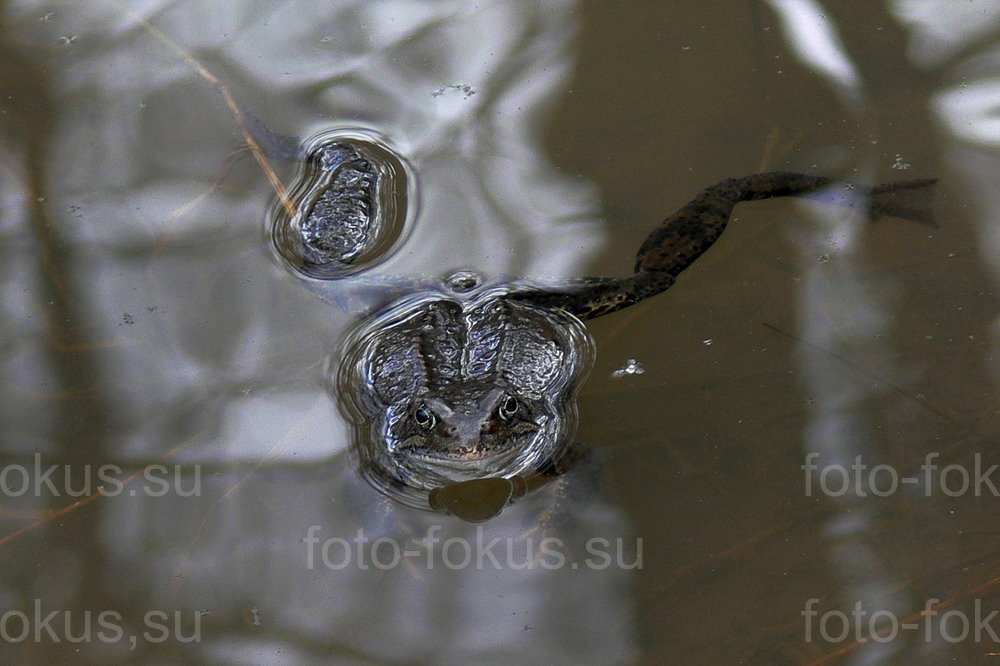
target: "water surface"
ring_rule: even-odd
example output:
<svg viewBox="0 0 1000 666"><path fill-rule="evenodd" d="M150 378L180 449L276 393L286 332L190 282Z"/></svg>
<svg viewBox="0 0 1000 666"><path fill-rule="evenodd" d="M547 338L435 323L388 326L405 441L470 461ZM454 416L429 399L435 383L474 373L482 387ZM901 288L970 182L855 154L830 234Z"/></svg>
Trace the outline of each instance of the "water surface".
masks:
<svg viewBox="0 0 1000 666"><path fill-rule="evenodd" d="M972 663L1000 649L989 634L959 636L962 622L998 609L997 494L976 476L996 464L998 165L996 3L760 1L702 4L591 1L198 3L173 0L141 4L35 2L7 3L2 11L2 217L0 221L0 438L2 507L0 623L6 660L36 663L592 662L602 663ZM549 484L481 526L393 504L360 479L347 424L327 390L325 374L360 313L370 312L373 281L416 283L471 268L489 280L628 274L640 242L655 224L711 182L766 169L804 171L870 183L937 176L936 228L896 219L869 224L859 212L781 200L741 206L726 236L664 295L589 325L599 352L580 396L577 438L593 452L561 482ZM276 135L306 137L342 127L387 138L413 171L412 217L401 242L372 271L320 288L284 269L269 247L265 219L276 198L219 89L150 27L176 43ZM917 625L888 640L864 640L894 619ZM290 183L298 167L271 150L275 176Z"/></svg>

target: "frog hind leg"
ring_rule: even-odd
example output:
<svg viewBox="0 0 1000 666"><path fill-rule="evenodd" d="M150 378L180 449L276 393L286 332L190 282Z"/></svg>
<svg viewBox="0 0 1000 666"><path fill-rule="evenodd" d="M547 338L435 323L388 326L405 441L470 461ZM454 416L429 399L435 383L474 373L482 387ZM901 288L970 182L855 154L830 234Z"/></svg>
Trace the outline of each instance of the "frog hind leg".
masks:
<svg viewBox="0 0 1000 666"><path fill-rule="evenodd" d="M927 222L926 207L915 203L904 195L926 190L936 179L901 181L873 187L862 186L826 177L786 172L764 172L740 178L727 179L705 189L691 201L656 227L639 247L634 275L626 278L592 278L576 281L573 291L535 296L532 301L562 307L583 319L590 319L622 309L662 292L671 286L681 272L689 266L717 240L725 229L733 209L740 202L779 197L798 196L850 207L865 207L872 216L897 216Z"/></svg>
<svg viewBox="0 0 1000 666"><path fill-rule="evenodd" d="M906 201L903 193L925 189L936 183L935 179L910 180L869 187L825 177L785 172L765 172L744 177L724 180L704 190L694 199L654 229L641 245L637 254L635 272L664 272L676 277L715 242L725 229L733 209L740 202L779 197L799 196L848 207L864 206L872 217L895 216L927 221L924 210Z"/></svg>

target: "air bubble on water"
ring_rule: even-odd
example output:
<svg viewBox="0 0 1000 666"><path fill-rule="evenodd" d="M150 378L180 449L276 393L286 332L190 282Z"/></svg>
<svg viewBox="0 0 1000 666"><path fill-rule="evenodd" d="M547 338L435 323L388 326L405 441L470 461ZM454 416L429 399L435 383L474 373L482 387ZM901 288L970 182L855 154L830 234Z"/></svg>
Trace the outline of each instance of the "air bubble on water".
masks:
<svg viewBox="0 0 1000 666"><path fill-rule="evenodd" d="M610 375L614 378L620 378L625 376L641 374L645 372L645 368L634 358L629 358L622 368L613 371Z"/></svg>
<svg viewBox="0 0 1000 666"><path fill-rule="evenodd" d="M319 39L320 43L328 43L334 40L334 36L328 35L321 38Z"/></svg>
<svg viewBox="0 0 1000 666"><path fill-rule="evenodd" d="M902 170L909 169L911 165L903 160L900 154L896 154L895 157L894 162L890 168L895 169Z"/></svg>
<svg viewBox="0 0 1000 666"><path fill-rule="evenodd" d="M476 94L476 90L472 86L465 84L450 84L452 85L443 86L432 92L432 97L440 97L446 93L452 91L462 93L464 100Z"/></svg>
<svg viewBox="0 0 1000 666"><path fill-rule="evenodd" d="M463 293L471 291L480 285L482 281L479 274L470 270L460 270L450 275L446 280L448 287L453 291L457 293Z"/></svg>

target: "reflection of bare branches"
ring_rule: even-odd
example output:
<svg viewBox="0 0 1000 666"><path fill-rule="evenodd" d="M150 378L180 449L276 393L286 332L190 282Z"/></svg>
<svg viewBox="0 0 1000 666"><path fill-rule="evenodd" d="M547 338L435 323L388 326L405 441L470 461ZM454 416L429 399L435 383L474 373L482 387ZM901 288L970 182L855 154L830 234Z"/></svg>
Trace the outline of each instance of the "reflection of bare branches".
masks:
<svg viewBox="0 0 1000 666"><path fill-rule="evenodd" d="M844 365L873 380L879 385L885 386L912 401L968 434L981 438L984 436L960 422L951 415L931 404L921 396L914 393L899 385L894 383L846 357L842 355L809 342L795 335L764 322L763 326L772 331L799 344L824 354Z"/></svg>
<svg viewBox="0 0 1000 666"><path fill-rule="evenodd" d="M300 423L297 427L286 433L282 440L273 446L266 456L262 457L243 477L231 485L226 491L213 505L213 511L207 512L187 546L185 550L182 563L178 568L177 574L168 594L172 602L176 600L192 559L192 553L202 542L206 535L213 519L216 515L215 509L224 501L235 495L244 484L256 474L259 470L284 457L291 445L301 437L304 426Z"/></svg>
<svg viewBox="0 0 1000 666"><path fill-rule="evenodd" d="M95 353L127 343L116 340L89 340L87 332L89 325L81 305L83 300L69 271L73 268L72 244L61 237L59 224L52 221L46 207L45 186L48 170L48 137L52 136L56 108L48 93L48 80L43 70L26 62L16 53L0 45L0 57L10 65L2 70L18 76L0 80L7 91L15 91L26 103L21 107L8 109L3 118L15 131L24 164L23 173L13 165L3 164L2 170L19 183L25 194L28 223L38 261L41 289L36 302L49 304L38 308L44 319L51 365L58 376L58 388L35 394L59 407L58 427L53 438L70 475L86 475L87 462L103 458L110 414L105 393L101 388ZM0 547L9 545L24 536L93 504L106 495L97 492L60 507L14 512L5 508L2 516L32 520L27 524L0 536ZM74 548L90 551L85 561L95 567L101 566L100 547L95 541L98 515L85 513L71 522L60 525L62 538ZM124 487L141 478L154 465L169 459L192 444L192 440L184 443L122 480ZM84 584L96 585L101 576L87 575Z"/></svg>
<svg viewBox="0 0 1000 666"><path fill-rule="evenodd" d="M247 145L263 171L289 217L294 217L296 213L295 205L288 196L286 188L276 173L250 129L247 115L236 101L229 88L191 54L176 42L145 19L116 0L110 0L118 7L119 11L139 23L151 36L174 52L202 78L213 85L223 97Z"/></svg>
<svg viewBox="0 0 1000 666"><path fill-rule="evenodd" d="M50 94L49 70L24 57L5 41L15 31L3 29L4 43L0 43L0 57L5 63L0 78L7 99L18 99L19 105L9 104L2 115L12 132L23 166L22 186L26 221L23 233L29 240L29 259L34 260L38 286L35 302L46 332L45 340L35 343L47 357L59 399L49 401L53 413L51 443L67 461L66 483L78 488L85 477L88 462L100 458L105 449L112 414L101 382L98 343L89 339L93 324L85 307L85 290L80 288L73 243L66 236L61 223L50 215L46 196L50 162L51 137L55 134L58 107ZM93 603L106 597L99 573L106 558L100 538L100 514L93 512L76 512L94 500L82 499L47 513L42 517L1 537L1 547L40 527L50 525L59 527L47 531L48 546L40 562L71 554L84 564L73 599ZM77 513L73 521L55 522L71 513Z"/></svg>
<svg viewBox="0 0 1000 666"><path fill-rule="evenodd" d="M819 659L808 662L808 666L820 666L838 661L864 645L875 636L883 639L898 630L898 628L916 624L929 615L939 614L943 610L951 607L962 601L977 598L984 593L1000 587L1000 576L999 576L981 584L965 590L959 594L929 606L925 609L906 616L888 626L884 626L875 632L873 636L863 636L855 642L849 643Z"/></svg>
<svg viewBox="0 0 1000 666"><path fill-rule="evenodd" d="M38 513L41 516L31 523L14 531L0 537L0 546L3 546L53 521L75 512L107 496L103 493L98 491L60 508ZM148 464L119 482L125 487L144 476L157 465L169 460L194 443L196 439L192 438L159 457L156 461Z"/></svg>

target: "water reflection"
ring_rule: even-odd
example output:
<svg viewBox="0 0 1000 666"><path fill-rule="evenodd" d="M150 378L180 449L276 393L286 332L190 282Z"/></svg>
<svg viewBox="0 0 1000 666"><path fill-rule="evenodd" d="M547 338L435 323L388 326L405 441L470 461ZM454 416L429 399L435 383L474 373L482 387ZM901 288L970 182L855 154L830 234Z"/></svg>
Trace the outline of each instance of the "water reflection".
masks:
<svg viewBox="0 0 1000 666"><path fill-rule="evenodd" d="M885 422L907 423L914 405L897 407L891 416L871 406L885 400L886 385L901 391L885 378L913 375L917 370L892 360L901 353L890 344L899 312L888 306L905 287L890 275L874 279L860 271L863 219L826 216L823 211L811 211L817 223L814 229L793 232L804 250L800 258L807 278L799 299L802 338L799 353L813 408L803 445L807 456L817 456L819 469L871 470L899 459L881 431ZM854 484L836 497L840 511L825 521L822 532L831 564L842 571L838 598L842 608L855 606L901 617L917 617L928 597L936 596L912 582L920 576L902 571L885 546L885 527L900 509L876 496L872 477L859 473ZM814 2L770 2L783 19L788 40L803 63L828 82L869 137L874 137L879 112L875 91L865 79L879 72L863 69L838 38L827 9ZM935 64L996 32L996 4L986 3L952 3L933 0L894 0L887 3L890 13L912 29L908 54L918 63ZM981 65L995 56L995 43L967 61L978 73L933 96L929 103L943 125L959 141L988 152L995 148L1000 132L994 113L1000 96L995 67L984 70ZM904 638L892 641L859 641L841 651L851 663L874 663L913 655L942 658L953 648L939 638L918 647ZM991 169L983 162L984 152L972 156L964 149L961 157L951 161L963 184L982 182ZM878 359L863 370L871 381L859 381L837 364L830 364L830 357ZM922 449L917 437L898 443L912 470ZM910 400L948 420L940 410L903 391ZM833 38L815 38L817 20L826 25ZM897 153L891 169L908 169L911 165ZM934 493L929 476L921 485L928 497ZM997 199L981 191L981 200ZM833 261L816 262L817 255ZM995 193L993 179L987 187Z"/></svg>
<svg viewBox="0 0 1000 666"><path fill-rule="evenodd" d="M887 332L888 323L878 304L881 290L860 283L855 277L856 254L865 219L859 215L836 215L826 210L812 212L814 228L797 223L793 233L804 249L800 256L806 280L799 296L801 341L798 349L810 394L815 397L803 442L804 454L818 459L817 470L851 463L860 458L877 455L873 418L865 406L874 393L870 383L853 381L823 357L832 350L850 349L849 355L869 354ZM827 520L820 533L828 543L826 557L846 582L838 592L839 597L904 616L908 603L886 598L880 591L900 584L872 542L872 530L879 521L880 504L865 500L868 495L862 493L850 499L851 509ZM870 101L866 83L821 4L806 0L791 2L774 0L770 3L782 18L786 37L795 49L796 56L834 90L857 122L867 126ZM899 646L874 643L865 649L862 664L890 658ZM893 376L895 369L886 362L873 369L878 376Z"/></svg>
<svg viewBox="0 0 1000 666"><path fill-rule="evenodd" d="M662 529L657 555L639 582L623 568L448 569L442 562L442 545L426 537L475 541L476 526L386 501L357 477L357 463L344 454L355 435L323 392L319 362L356 318L323 307L273 266L257 229L270 192L248 160L226 160L240 138L213 88L110 3L29 2L4 5L3 333L1 415L6 463L30 465L35 452L80 467L113 461L131 472L171 452L184 470L197 463L206 471L201 499L115 496L57 516L74 499L65 496L4 502L4 526L18 538L4 543L3 608L117 609L127 618L155 608L207 610L202 642L178 647L177 659L286 663L328 659L443 660L457 653L488 659L627 661L644 648L729 656L740 636L757 646L762 624L785 630L786 644L802 645L801 601L839 566L844 607L899 584L906 598L883 608L912 608L940 587L982 581L981 556L992 553L989 515L935 502L925 509L852 500L843 504L857 519L826 520L779 495L784 488L801 501L797 458L786 476L745 452L772 450L776 434L797 435L796 389L749 390L760 375L739 375L739 360L720 361L727 342L717 331L692 330L695 353L677 353L694 312L711 311L712 288L679 293L647 326L632 318L628 346L603 344L615 354L608 371L634 355L648 368L624 399L599 384L589 399L608 417L590 422L591 440L640 447L669 428L675 440L668 456L623 457L628 471L610 479L629 501L613 505L604 493L609 480L581 465L517 501L487 525L486 535L525 545L524 532L548 525L574 553L586 552L587 538L631 540L623 511L649 519L641 534L649 539ZM571 86L582 130L568 134L586 160L609 174L602 186L607 206L624 208L643 224L662 213L665 181L678 195L728 173L748 173L767 158L866 173L893 163L896 151L920 173L934 173L922 142L896 133L886 162L874 162L898 127L929 135L916 118L925 106L941 121L947 169L969 194L984 264L996 268L995 22L986 3L888 2L912 33L912 57L944 75L930 104L900 92L913 82L886 48L864 60L864 45L875 36L868 3L841 11L834 3L783 3L832 10L824 25L847 38L804 50L823 62L812 71L843 88L843 63L872 86L851 112L885 121L824 143L825 132L843 118L837 103L789 89L768 73L749 75L739 47L751 23L739 14L745 6L670 8L669 20L645 21L647 42L620 28L625 15L646 17L664 2L597 9L592 34L624 38L614 48L594 49L590 68L570 82L577 3L292 2L280 6L156 1L142 7L157 25L194 51L277 131L306 137L330 126L363 127L393 137L400 153L412 157L428 196L405 247L367 276L322 294L346 311L366 313L403 294L393 276L409 276L404 289L422 291L456 268L476 266L490 283L501 276L586 274L581 267L610 232L601 226L597 190L568 159L559 172L538 142L550 105ZM980 303L960 289L951 266L930 266L921 282L865 269L861 217L825 218L815 207L796 216L796 230L805 216L818 220L809 234L795 236L807 287L798 295L810 420L806 447L829 441L843 463L856 451L890 454L955 434L936 422L927 434L913 426L915 403L854 376L825 352L859 360L869 371L921 382L931 397L948 395L963 416L982 398L973 354L967 372L948 372L956 347L939 330L967 338L963 313L929 331L931 300L939 288L950 305ZM423 541L437 567L421 557L387 570L344 565L338 541L362 528L405 547ZM738 451L713 444L727 471L713 477L700 458L708 431L745 416L739 434L754 420L786 423ZM77 653L95 660L130 655L126 647L5 645L33 662ZM713 370L734 378L753 410L727 403ZM723 303L734 331L754 317L733 297ZM822 145L781 151L799 129ZM747 293L748 281L720 278L727 293ZM712 361L704 364L700 340L715 338ZM769 130L793 128L765 150ZM618 224L629 247L640 233ZM141 658L169 648L141 645ZM663 61L693 63L679 70L660 67ZM763 257L781 252L750 243ZM825 522L824 542L811 525Z"/></svg>
<svg viewBox="0 0 1000 666"><path fill-rule="evenodd" d="M356 462L346 454L353 435L325 393L321 363L354 318L322 305L276 268L259 230L270 192L250 161L229 155L241 137L216 89L131 14L110 3L33 2L3 9L11 80L28 106L7 161L28 180L4 180L4 198L21 214L4 217L5 321L18 322L18 353L4 354L4 385L24 386L38 395L3 392L5 453L27 466L36 451L73 470L113 461L126 476L156 462L204 472L196 497L123 492L79 505L58 523L47 516L73 502L64 494L4 507L11 561L0 586L3 608L32 610L34 603L81 617L86 609L114 609L130 634L140 635L147 611L176 611L187 636L200 615L200 641L141 641L131 655L128 640L4 644L10 659L52 660L78 650L95 661L125 656L295 664L334 657L379 660L434 660L458 653L490 659L581 657L621 660L635 651L626 566L522 568L536 559L541 535L559 536L566 557L580 558L592 537L621 544L630 534L619 513L596 496L567 502L557 521L546 516L567 492L562 483L549 484L477 533L468 523L387 503L359 477ZM141 17L183 44L278 134L312 135L335 124L391 136L418 169L427 196L419 202L426 224L412 226L405 251L390 252L379 267L324 294L354 314L372 303L372 293L396 293L393 276L408 275L407 290L466 265L490 274L570 275L600 244L599 208L592 186L555 172L538 146L537 126L571 65L568 46L575 27L571 2L496 3L286 3L279 7L165 1L143 4ZM326 542L360 530L408 549L426 533L427 547L386 569L356 560L344 567ZM456 538L474 545L478 537L528 549L527 557L445 566L441 541ZM37 334L39 312L56 324L56 346ZM289 167L275 162L281 179L290 180Z"/></svg>

